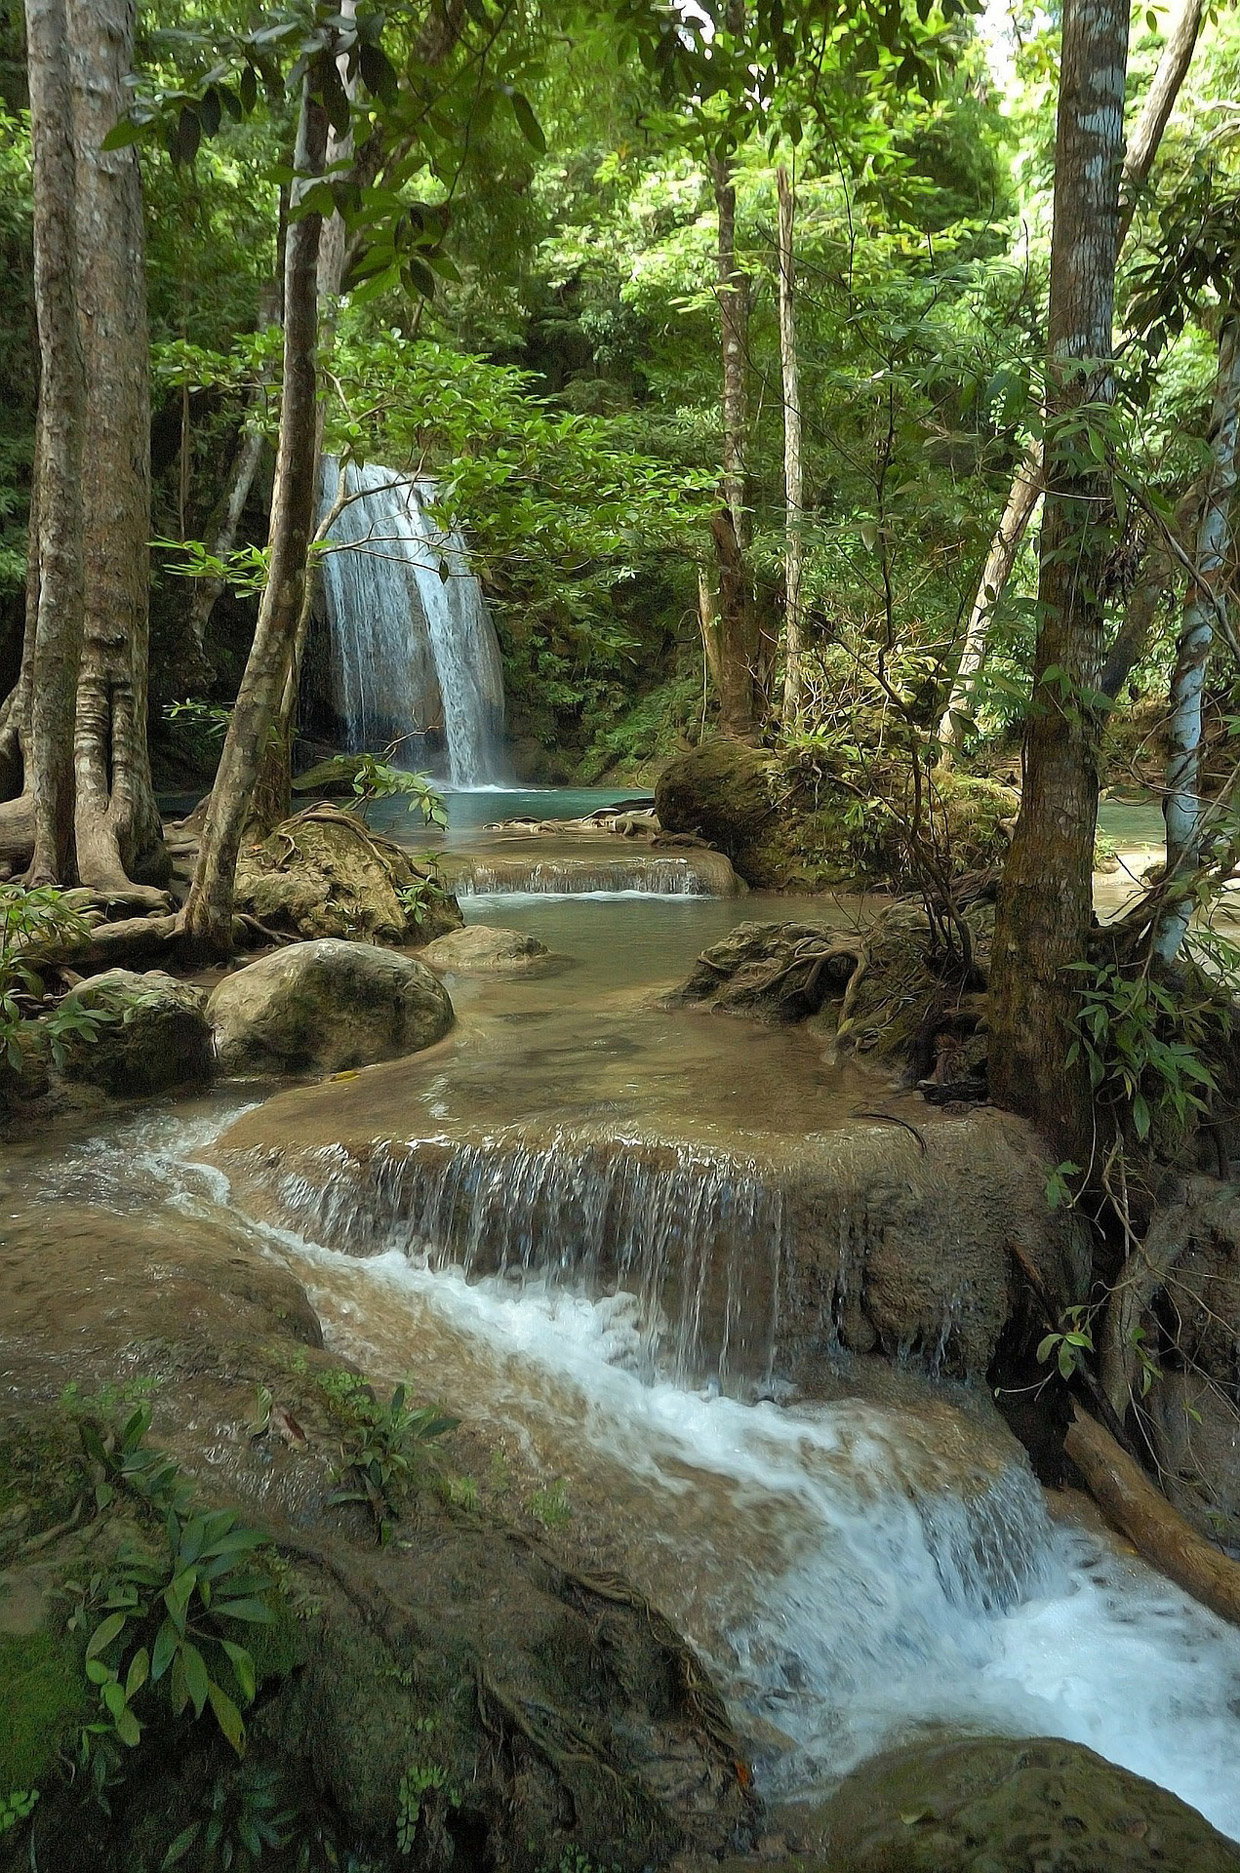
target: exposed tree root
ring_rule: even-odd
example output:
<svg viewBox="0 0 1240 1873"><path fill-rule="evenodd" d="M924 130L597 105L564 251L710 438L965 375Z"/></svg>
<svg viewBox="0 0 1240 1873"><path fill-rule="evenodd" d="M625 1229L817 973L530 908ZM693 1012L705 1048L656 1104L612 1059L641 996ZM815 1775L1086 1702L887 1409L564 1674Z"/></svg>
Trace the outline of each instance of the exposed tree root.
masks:
<svg viewBox="0 0 1240 1873"><path fill-rule="evenodd" d="M1240 1566L1196 1533L1147 1477L1142 1469L1095 1420L1075 1405L1064 1447L1108 1521L1126 1535L1145 1560L1222 1618L1240 1625Z"/></svg>

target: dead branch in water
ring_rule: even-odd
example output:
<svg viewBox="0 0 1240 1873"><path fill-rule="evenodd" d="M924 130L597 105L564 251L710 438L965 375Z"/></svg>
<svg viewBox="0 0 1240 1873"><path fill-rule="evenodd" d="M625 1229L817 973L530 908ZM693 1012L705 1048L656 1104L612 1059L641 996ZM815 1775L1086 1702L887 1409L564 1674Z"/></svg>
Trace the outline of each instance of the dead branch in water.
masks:
<svg viewBox="0 0 1240 1873"><path fill-rule="evenodd" d="M1083 1476L1091 1494L1109 1522L1127 1536L1142 1558L1223 1619L1240 1625L1240 1566L1204 1539L1162 1495L1141 1468L1096 1421L1075 1404L1064 1449Z"/></svg>

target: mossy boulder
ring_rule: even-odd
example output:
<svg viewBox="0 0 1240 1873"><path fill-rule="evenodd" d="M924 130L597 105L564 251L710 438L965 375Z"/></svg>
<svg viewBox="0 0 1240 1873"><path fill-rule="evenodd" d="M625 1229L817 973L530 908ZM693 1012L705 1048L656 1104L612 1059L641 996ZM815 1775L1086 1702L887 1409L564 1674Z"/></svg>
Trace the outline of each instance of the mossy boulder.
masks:
<svg viewBox="0 0 1240 1873"><path fill-rule="evenodd" d="M238 861L236 907L266 928L307 939L334 937L394 945L420 946L464 923L455 898L440 885L434 863L418 861L388 838L373 832L354 816L329 806L316 806L281 823L262 843L243 849Z"/></svg>
<svg viewBox="0 0 1240 1873"><path fill-rule="evenodd" d="M43 1629L11 1631L6 1628L15 1615L19 1625L27 1624L23 1612L19 1614L13 1602L26 1602L25 1582L11 1574L0 1585L0 1793L35 1789L56 1765L58 1755L87 1711L87 1690L79 1649L69 1637Z"/></svg>
<svg viewBox="0 0 1240 1873"><path fill-rule="evenodd" d="M62 1005L62 1010L103 1017L96 1031L69 1032L62 1041L64 1078L94 1085L116 1096L142 1097L210 1078L214 1065L211 1032L205 1013L207 991L192 983L179 981L159 970L142 973L116 968L79 982Z"/></svg>
<svg viewBox="0 0 1240 1873"><path fill-rule="evenodd" d="M752 886L777 891L808 892L853 885L900 889L913 882L907 830L915 814L908 764L886 757L859 767L831 744L813 744L783 755L718 738L670 762L656 783L656 812L665 832L697 834L726 852L741 877ZM939 857L947 851L953 871L969 872L995 864L1006 851L1010 827L1019 803L1014 791L993 781L937 770L922 792L925 827Z"/></svg>
<svg viewBox="0 0 1240 1873"><path fill-rule="evenodd" d="M212 993L207 1009L222 1070L239 1074L325 1073L358 1067L416 1052L444 1038L455 1018L450 998L435 974L418 960L367 944L326 939L280 949L225 978Z"/></svg>
<svg viewBox="0 0 1240 1873"><path fill-rule="evenodd" d="M1240 1848L1174 1795L1077 1744L1059 1739L982 1738L917 1745L879 1755L848 1777L832 1801L817 1812L808 1830L813 1846L793 1863L803 1873L972 1873L1172 1873L1240 1873Z"/></svg>

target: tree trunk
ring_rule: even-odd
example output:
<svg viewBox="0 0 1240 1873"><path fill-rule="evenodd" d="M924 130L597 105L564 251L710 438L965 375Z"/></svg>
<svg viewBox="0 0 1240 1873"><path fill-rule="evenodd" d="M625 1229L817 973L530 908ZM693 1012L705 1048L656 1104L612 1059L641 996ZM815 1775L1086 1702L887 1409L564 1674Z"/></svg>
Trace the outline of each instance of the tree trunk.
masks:
<svg viewBox="0 0 1240 1873"><path fill-rule="evenodd" d="M948 767L961 751L970 708L970 689L985 659L991 617L1013 571L1020 545L1042 492L1043 447L1040 438L1030 442L1013 482L1004 513L993 537L965 629L960 658L949 699L938 728L942 764Z"/></svg>
<svg viewBox="0 0 1240 1873"><path fill-rule="evenodd" d="M160 818L152 789L147 743L147 678L149 630L150 410L143 209L139 162L135 147L105 153L102 141L127 108L136 16L136 0L68 0L77 184L78 305L88 386L83 473L85 582L84 641L78 686L75 741L77 868L81 883L99 891L130 890L131 880L157 877L164 870Z"/></svg>
<svg viewBox="0 0 1240 1873"><path fill-rule="evenodd" d="M721 483L725 507L710 525L720 565L718 626L720 731L734 739L751 740L755 729L755 666L757 654L756 615L746 555L748 533L746 451L747 410L746 373L748 287L736 261L735 236L736 195L731 161L715 157L710 164L718 217L717 289L720 312L722 350L723 461Z"/></svg>
<svg viewBox="0 0 1240 1873"><path fill-rule="evenodd" d="M31 546L38 559L38 602L33 634L26 781L33 803L33 854L28 875L30 884L75 882L73 736L77 680L82 645L84 580L82 475L86 400L86 381L75 288L76 210L68 25L65 0L25 0L34 174L34 285L41 367L36 477L38 533Z"/></svg>
<svg viewBox="0 0 1240 1873"><path fill-rule="evenodd" d="M1175 960L1186 935L1193 905L1187 886L1200 861L1201 781L1204 682L1218 608L1227 606L1227 571L1231 541L1231 508L1237 484L1237 460L1240 449L1240 314L1232 308L1224 318L1220 329L1218 369L1209 436L1210 464L1198 522L1192 577L1187 595L1171 683L1169 750L1164 814L1167 831L1166 869L1160 910L1154 933L1153 950L1165 964Z"/></svg>
<svg viewBox="0 0 1240 1873"><path fill-rule="evenodd" d="M795 729L801 716L802 652L803 497L802 421L795 311L794 236L795 224L795 194L784 166L778 169L779 225L780 340L784 415L784 452L786 523L785 578L785 673L782 714L785 730Z"/></svg>
<svg viewBox="0 0 1240 1873"><path fill-rule="evenodd" d="M314 213L290 223L285 266L284 353L281 417L273 493L269 570L251 650L221 754L196 871L182 918L189 944L211 954L229 951L236 862L258 772L291 666L302 602L317 495L317 266L322 217ZM327 117L312 91L313 72L303 82L295 165L301 190L322 174L327 140Z"/></svg>
<svg viewBox="0 0 1240 1873"><path fill-rule="evenodd" d="M969 615L958 672L938 730L946 766L960 752L967 715L968 687L984 662L990 617L1011 575L1022 539L1036 507L1042 475L1042 443L1035 439L1018 468L998 530L993 539ZM1204 0L1183 0L1170 29L1158 66L1131 135L1123 162L1118 237L1120 247L1128 231L1140 192L1147 181L1166 126L1188 70L1201 26Z"/></svg>
<svg viewBox="0 0 1240 1873"><path fill-rule="evenodd" d="M1084 959L1092 916L1092 867L1097 808L1098 708L1087 692L1098 690L1105 650L1105 614L1099 594L1112 532L1109 480L1065 424L1083 404L1112 400L1112 319L1118 240L1124 92L1129 13L1126 0L1066 0L1063 19L1049 302L1046 491L1040 558L1039 622L1021 809L1000 895L991 973L990 1084L997 1101L1031 1118L1083 1165L1088 1162L1092 1130L1090 1088L1084 1061L1065 1063L1078 992L1069 968Z"/></svg>

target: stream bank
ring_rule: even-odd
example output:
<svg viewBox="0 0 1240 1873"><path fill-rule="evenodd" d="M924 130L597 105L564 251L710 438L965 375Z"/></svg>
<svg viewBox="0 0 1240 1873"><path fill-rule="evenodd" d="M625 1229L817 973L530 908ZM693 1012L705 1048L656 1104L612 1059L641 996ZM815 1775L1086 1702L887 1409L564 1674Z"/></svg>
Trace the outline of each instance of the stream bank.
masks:
<svg viewBox="0 0 1240 1873"><path fill-rule="evenodd" d="M417 1864L557 1869L574 1852L603 1867L774 1844L788 1800L820 1801L849 1770L893 1744L951 1734L1066 1737L1177 1791L1229 1834L1240 1834L1231 1781L1240 1640L1092 1527L1052 1522L1022 1453L990 1409L983 1381L1014 1298L1005 1246L1015 1225L1057 1281L1071 1282L1071 1232L1045 1212L1044 1170L1004 1119L938 1113L831 1055L822 1034L741 1023L659 1005L701 952L736 924L736 903L699 895L559 896L547 892L466 899L471 923L521 931L568 961L556 974L446 978L458 1020L449 1035L413 1057L307 1086L234 1085L161 1109L70 1124L15 1153L4 1194L7 1394L72 1450L80 1396L147 1400L152 1432L211 1502L235 1503L286 1555L299 1648L271 1678L252 1717L255 1761L285 1758L342 1832L393 1867L407 1772L423 1785L413 1832ZM464 1421L434 1451L382 1549L365 1507L330 1504L354 1422L339 1413L340 1374L365 1373L383 1406L398 1382ZM174 1788L152 1770L165 1817L194 1808L221 1762L209 1752ZM73 1506L30 1479L18 1543L40 1540ZM77 1527L18 1562L81 1570ZM870 907L845 898L813 906L825 925L852 930ZM1168 1825L1123 1783L1132 1825ZM1004 1164L989 1208L978 1199L983 1165ZM742 914L787 916L785 901L756 895ZM532 1713L568 1712L574 1747ZM617 1764L633 1794L620 1800L599 1763ZM479 1701L479 1659L501 1664ZM1237 1856L1203 1831L1199 1852ZM809 1856L837 1873L829 1841Z"/></svg>

